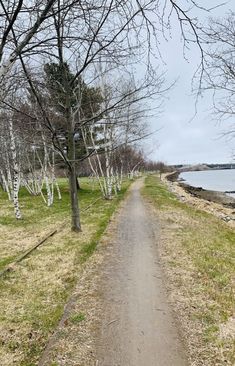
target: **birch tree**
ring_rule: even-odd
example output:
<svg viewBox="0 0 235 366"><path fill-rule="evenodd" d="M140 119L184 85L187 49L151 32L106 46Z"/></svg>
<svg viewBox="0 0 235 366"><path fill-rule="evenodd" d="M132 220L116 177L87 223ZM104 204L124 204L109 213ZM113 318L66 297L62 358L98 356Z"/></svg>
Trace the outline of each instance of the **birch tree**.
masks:
<svg viewBox="0 0 235 366"><path fill-rule="evenodd" d="M147 66L144 73L155 73L151 63L153 55L159 54L158 36L170 31L170 19L173 11L179 20L185 41L190 41L185 35L188 29L193 31L193 41L199 44L196 21L189 16L187 7L189 3L193 6L197 6L194 0L183 1L182 7L172 0L167 0L161 4L158 0L140 0L132 1L100 0L96 1L50 0L43 2L22 0L18 2L9 0L6 2L0 1L0 25L3 33L0 46L0 98L4 103L4 87L8 81L8 77L19 68L24 71L25 77L38 105L42 125L51 136L51 141L55 150L62 156L68 170L71 200L72 230L81 231L80 216L77 197L77 190L76 127L97 121L105 111L101 111L89 119L83 117L81 107L81 84L78 80L85 80L88 85L94 83L94 69L101 56L109 64L112 69L123 67L125 70L129 63L141 62ZM32 76L32 69L41 68L47 62L53 62L59 65L61 73L60 87L66 97L63 103L65 121L67 129L67 151L65 151L59 135L57 133L52 121L53 117L38 93L37 84ZM70 79L67 66L71 69L74 76ZM74 95L78 95L75 109L73 104Z"/></svg>
<svg viewBox="0 0 235 366"><path fill-rule="evenodd" d="M81 118L81 101L77 100L77 107L75 112L73 109L73 101L74 95L79 93L78 81L86 71L87 74L96 61L101 53L113 62L115 57L119 63L122 57L127 57L132 51L132 49L128 35L133 28L131 26L136 16L143 14L143 9L136 4L133 7L130 2L121 4L115 1L103 1L100 8L93 4L88 9L85 3L85 11L81 8L80 4L75 4L67 11L62 10L58 12L58 8L53 7L54 30L53 33L56 38L57 42L53 52L55 58L59 65L61 74L61 80L60 85L65 97L63 108L67 129L67 143L68 149L66 155L62 148L58 137L51 121L45 113L45 109L38 97L37 91L32 81L29 77L29 73L25 64L21 61L31 88L41 108L44 123L52 132L54 146L59 150L67 165L69 173L69 180L71 197L72 217L72 229L76 231L80 231L80 221L77 197L76 170L76 165L75 126L84 123ZM69 61L73 60L73 65L77 65L71 80L67 67ZM113 28L113 23L114 19L117 27ZM89 22L86 21L89 16Z"/></svg>
<svg viewBox="0 0 235 366"><path fill-rule="evenodd" d="M0 170L3 187L7 193L9 200L13 202L15 214L16 219L20 219L22 218L19 201L20 175L20 165L19 146L15 132L14 127L14 118L13 114L5 113L1 115L1 132L3 133L1 141L1 151L2 155L1 160L1 166Z"/></svg>
<svg viewBox="0 0 235 366"><path fill-rule="evenodd" d="M19 204L19 198L20 178L20 170L19 163L17 158L17 154L15 137L13 127L13 123L11 115L8 121L9 135L10 147L12 163L13 172L12 183L12 198L14 206L16 219L21 219L22 217Z"/></svg>
<svg viewBox="0 0 235 366"><path fill-rule="evenodd" d="M145 138L150 134L144 121L148 118L148 108L146 100L159 94L162 95L163 91L162 88L164 81L160 76L157 83L154 78L154 84L147 80L139 84L134 82L133 78L124 82L119 79L116 80L115 86L111 86L106 83L103 74L101 80L102 103L101 106L104 112L99 120L95 122L95 126L99 126L98 141L93 138L94 125L89 123L87 131L83 131L83 137L86 144L87 154L92 153L88 158L91 169L93 173L98 179L104 198L109 199L121 189L123 174L127 174L127 159L122 160L125 152L130 144L137 143ZM132 177L135 170L141 162L135 163L136 167L132 166L128 172ZM106 79L109 79L106 74ZM157 106L157 99L155 101ZM135 151L130 149L129 151Z"/></svg>

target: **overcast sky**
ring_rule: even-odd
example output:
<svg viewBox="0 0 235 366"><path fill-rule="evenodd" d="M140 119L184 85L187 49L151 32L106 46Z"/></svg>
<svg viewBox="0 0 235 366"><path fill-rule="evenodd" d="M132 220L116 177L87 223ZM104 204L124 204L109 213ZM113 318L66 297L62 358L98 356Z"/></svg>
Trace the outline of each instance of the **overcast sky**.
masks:
<svg viewBox="0 0 235 366"><path fill-rule="evenodd" d="M170 82L178 77L177 85L168 93L168 98L165 102L164 111L160 119L152 122L154 127L159 126L163 128L156 135L159 147L155 149L151 157L155 160L160 160L170 164L182 164L213 163L231 162L232 151L235 142L226 140L220 137L221 133L226 129L226 121L222 124L218 125L213 118L211 111L211 95L205 95L199 102L197 116L190 122L195 110L195 99L191 94L191 81L194 73L199 62L199 53L198 49L194 48L186 54L190 62L186 61L183 56L182 47L180 40L179 32L176 20L175 21L175 30L173 39L168 42L162 42L161 47L162 56L166 63L168 72L166 80ZM223 15L230 9L235 10L235 0L230 0L224 7L214 11L214 15ZM201 4L211 7L220 1L211 0L204 0ZM203 12L197 11L197 16L201 19L206 16Z"/></svg>

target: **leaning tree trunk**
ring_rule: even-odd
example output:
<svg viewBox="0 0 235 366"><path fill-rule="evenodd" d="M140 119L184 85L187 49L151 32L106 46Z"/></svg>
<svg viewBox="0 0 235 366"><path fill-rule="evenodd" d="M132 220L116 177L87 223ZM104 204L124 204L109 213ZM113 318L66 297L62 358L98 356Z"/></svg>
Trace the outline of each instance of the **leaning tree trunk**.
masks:
<svg viewBox="0 0 235 366"><path fill-rule="evenodd" d="M11 154L13 169L13 195L12 195L15 213L16 219L20 219L22 218L20 209L19 204L19 200L18 196L19 190L19 165L18 165L16 149L15 138L13 130L13 123L11 118L9 118L9 126L10 146Z"/></svg>

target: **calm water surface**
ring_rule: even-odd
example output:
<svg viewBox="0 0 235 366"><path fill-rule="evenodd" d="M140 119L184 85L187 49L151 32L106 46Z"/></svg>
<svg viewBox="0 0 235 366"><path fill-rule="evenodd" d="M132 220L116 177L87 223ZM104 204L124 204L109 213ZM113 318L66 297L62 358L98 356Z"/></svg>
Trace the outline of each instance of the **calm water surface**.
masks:
<svg viewBox="0 0 235 366"><path fill-rule="evenodd" d="M201 187L208 190L221 191L221 192L230 191L235 191L235 169L229 169L225 170L217 170L201 171L185 172L180 174L180 178L184 179L186 183L194 187ZM235 197L235 194L229 194L234 197Z"/></svg>

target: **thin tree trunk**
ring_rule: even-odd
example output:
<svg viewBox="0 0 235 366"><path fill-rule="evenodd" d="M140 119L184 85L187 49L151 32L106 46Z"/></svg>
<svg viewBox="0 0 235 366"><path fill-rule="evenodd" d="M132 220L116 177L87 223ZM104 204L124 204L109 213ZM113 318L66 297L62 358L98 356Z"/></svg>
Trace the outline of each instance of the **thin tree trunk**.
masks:
<svg viewBox="0 0 235 366"><path fill-rule="evenodd" d="M74 134L72 126L72 121L69 121L71 126L70 130L68 134L68 158L70 163L69 172L68 170L69 178L70 195L71 205L71 218L72 228L71 226L72 231L81 232L80 215L78 201L77 175L76 171L75 152L75 147Z"/></svg>
<svg viewBox="0 0 235 366"><path fill-rule="evenodd" d="M58 196L58 199L61 200L61 194L59 186L55 175L55 155L53 150L52 153L52 160L51 164L49 160L49 163L51 171L52 179L52 192L54 198L54 185L55 185Z"/></svg>
<svg viewBox="0 0 235 366"><path fill-rule="evenodd" d="M42 197L45 204L47 204L47 201L43 193L44 179L44 166L38 153L36 149L36 154L41 167L41 173L40 178L38 184L38 189Z"/></svg>
<svg viewBox="0 0 235 366"><path fill-rule="evenodd" d="M76 179L77 189L80 190L81 188L78 177L76 177Z"/></svg>
<svg viewBox="0 0 235 366"><path fill-rule="evenodd" d="M106 190L105 179L101 163L99 157L99 156L95 143L93 136L92 128L90 126L89 131L90 135L92 144L95 152L95 156L96 160L99 170L99 172L98 173L97 168L94 168L94 167L90 158L91 157L88 157L88 161L91 168L91 169L96 177L100 186L101 191L104 198L106 197ZM85 135L84 131L82 128L83 138L84 142L85 142L86 151L88 154L88 152ZM102 178L102 179L100 178L101 176Z"/></svg>
<svg viewBox="0 0 235 366"><path fill-rule="evenodd" d="M6 145L5 149L6 153L6 173L8 185L10 191L11 199L9 200L12 200L13 184L12 176L11 172L9 151Z"/></svg>
<svg viewBox="0 0 235 366"><path fill-rule="evenodd" d="M66 125L68 129L67 144L67 159L69 184L70 191L71 213L71 230L77 232L81 232L80 213L78 202L77 176L76 167L76 149L74 136L75 130L75 117L78 124L79 122L77 119L79 119L79 107L74 114L72 108L72 103L71 99L73 91L73 86L69 83L67 71L63 58L63 43L60 32L62 30L56 26L57 39L58 45L58 56L60 61L63 90L65 91L64 112L65 117L66 121Z"/></svg>
<svg viewBox="0 0 235 366"><path fill-rule="evenodd" d="M1 169L1 174L2 178L3 188L7 193L9 201L13 200L12 199L11 194L8 184L8 183L2 170Z"/></svg>
<svg viewBox="0 0 235 366"><path fill-rule="evenodd" d="M60 190L59 185L56 179L55 184L56 188L59 201L60 200L62 199L62 198Z"/></svg>
<svg viewBox="0 0 235 366"><path fill-rule="evenodd" d="M111 138L111 132L108 125L107 127L105 123L103 126L104 139L105 143L104 153L105 163L105 178L106 190L107 194L105 198L108 199L112 199L113 183L112 174L111 157L110 150L111 152L110 146ZM107 147L107 144L109 144L109 147Z"/></svg>
<svg viewBox="0 0 235 366"><path fill-rule="evenodd" d="M48 174L49 156L48 149L47 149L45 137L41 126L40 126L44 152L44 167L43 165L44 171L44 177L47 194L47 205L48 207L52 206L53 202L53 200L52 191L50 186Z"/></svg>
<svg viewBox="0 0 235 366"><path fill-rule="evenodd" d="M117 172L117 191L121 191L123 176L123 166L121 161L120 175L118 171Z"/></svg>
<svg viewBox="0 0 235 366"><path fill-rule="evenodd" d="M19 190L19 166L17 160L16 148L14 132L13 131L13 123L11 117L9 120L9 126L10 144L10 148L12 156L13 168L13 201L15 212L16 219L21 219L22 217L19 205L19 200L18 196Z"/></svg>

